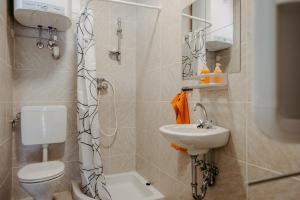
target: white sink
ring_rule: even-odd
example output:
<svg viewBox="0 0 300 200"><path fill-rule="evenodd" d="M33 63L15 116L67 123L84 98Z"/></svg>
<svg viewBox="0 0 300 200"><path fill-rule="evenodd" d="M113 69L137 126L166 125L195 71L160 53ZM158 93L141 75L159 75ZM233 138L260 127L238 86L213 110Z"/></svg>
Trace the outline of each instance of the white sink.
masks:
<svg viewBox="0 0 300 200"><path fill-rule="evenodd" d="M192 155L205 154L211 149L221 147L226 145L228 141L229 137L229 130L218 126L214 126L210 129L205 129L197 128L197 124L174 124L172 125L167 125L160 127L160 131L165 138L170 142L178 145L187 149L189 154Z"/></svg>

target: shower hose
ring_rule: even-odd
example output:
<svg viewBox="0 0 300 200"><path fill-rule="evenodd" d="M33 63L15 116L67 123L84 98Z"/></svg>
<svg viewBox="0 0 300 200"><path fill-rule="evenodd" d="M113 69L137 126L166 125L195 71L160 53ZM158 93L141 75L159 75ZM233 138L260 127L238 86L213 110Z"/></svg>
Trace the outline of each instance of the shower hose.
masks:
<svg viewBox="0 0 300 200"><path fill-rule="evenodd" d="M118 120L116 106L116 91L114 85L109 81L105 79L101 79L100 82L99 86L98 84L97 101L97 105L99 109L100 101L100 92L103 91L107 90L109 88L106 86L110 86L112 90L113 98L114 115L115 119L115 127L112 133L108 133L102 129L101 123L99 126L99 130L101 134L108 137L112 137L112 140L109 140L109 144L108 145L104 145L101 141L102 146L106 148L110 148L114 143L117 135L118 133ZM107 85L104 84L106 83ZM101 113L100 111L99 113Z"/></svg>

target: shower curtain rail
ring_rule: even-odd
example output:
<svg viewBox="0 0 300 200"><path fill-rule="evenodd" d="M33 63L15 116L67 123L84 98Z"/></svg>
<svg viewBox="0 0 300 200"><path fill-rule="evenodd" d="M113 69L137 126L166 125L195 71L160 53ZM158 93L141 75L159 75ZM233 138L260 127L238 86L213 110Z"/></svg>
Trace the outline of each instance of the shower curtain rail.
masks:
<svg viewBox="0 0 300 200"><path fill-rule="evenodd" d="M159 12L161 11L161 7L160 6L156 6L145 4L138 3L126 1L120 0L100 0L98 1L103 1L115 3L121 4L134 6L147 8L152 9L158 10ZM89 4L93 1L95 0L89 0L86 4L85 8L87 8Z"/></svg>
<svg viewBox="0 0 300 200"><path fill-rule="evenodd" d="M197 17L183 13L182 12L182 16L190 19L202 22L207 24L206 29L212 27L213 24L211 24L213 23L202 18Z"/></svg>

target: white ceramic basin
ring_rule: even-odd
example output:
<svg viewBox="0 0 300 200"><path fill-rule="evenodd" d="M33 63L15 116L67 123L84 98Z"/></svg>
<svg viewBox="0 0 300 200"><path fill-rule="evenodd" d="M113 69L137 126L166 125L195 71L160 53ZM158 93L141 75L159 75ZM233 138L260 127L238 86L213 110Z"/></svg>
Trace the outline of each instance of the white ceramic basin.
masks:
<svg viewBox="0 0 300 200"><path fill-rule="evenodd" d="M207 153L211 149L221 147L226 145L228 141L229 137L229 130L221 127L215 126L210 129L203 129L197 128L197 124L175 124L171 125L168 125L160 127L160 131L165 138L169 141L187 149L189 154L194 155Z"/></svg>

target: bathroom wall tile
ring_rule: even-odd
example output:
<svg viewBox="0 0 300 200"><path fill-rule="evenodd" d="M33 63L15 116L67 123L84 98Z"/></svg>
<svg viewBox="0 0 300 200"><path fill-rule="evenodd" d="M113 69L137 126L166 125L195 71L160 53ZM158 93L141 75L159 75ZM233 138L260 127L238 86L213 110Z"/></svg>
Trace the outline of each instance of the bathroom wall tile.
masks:
<svg viewBox="0 0 300 200"><path fill-rule="evenodd" d="M70 191L64 191L66 192L55 193L54 196L54 200L73 200L72 195Z"/></svg>
<svg viewBox="0 0 300 200"><path fill-rule="evenodd" d="M247 42L247 32L249 24L247 23L250 17L250 16L247 15L247 8L248 4L247 6L248 1L246 0L242 0L240 1L241 11L241 43L243 43Z"/></svg>
<svg viewBox="0 0 300 200"><path fill-rule="evenodd" d="M109 74L112 76L117 73L118 73L118 78L125 75L126 74L135 75L136 71L135 64L136 66L136 49L134 48L121 47L121 61L119 62L113 59L109 56L109 51L113 50L116 47L112 45L107 45L109 46L96 46L97 56L96 60L97 64L97 72L99 75L102 74ZM126 78L130 78L132 77L128 77ZM135 80L135 78L132 79Z"/></svg>
<svg viewBox="0 0 300 200"><path fill-rule="evenodd" d="M158 132L158 129L157 131L143 130L136 130L138 131L137 138L137 147L136 149L140 156L152 163L153 165L158 166L160 160L161 152L159 146L160 141L161 137Z"/></svg>
<svg viewBox="0 0 300 200"><path fill-rule="evenodd" d="M93 10L94 14L94 30L96 38L96 46L111 45L112 33L112 29L110 28L112 23L111 20L111 4L106 2L98 1L93 1L95 2L91 2L90 6ZM97 56L101 55L97 48Z"/></svg>
<svg viewBox="0 0 300 200"><path fill-rule="evenodd" d="M191 161L189 156L188 155L188 154L177 151L170 147L170 142L161 136L159 145L159 151L158 155L160 155L159 157L159 161L158 165L160 170L169 176L176 179L176 180L186 184L190 184L191 178L191 164L190 166Z"/></svg>
<svg viewBox="0 0 300 200"><path fill-rule="evenodd" d="M78 154L79 150L78 141L78 137L77 133L72 133L74 134L68 134L67 138L65 143L53 144L49 145L49 160L54 160L73 161L77 161L79 160L79 156Z"/></svg>
<svg viewBox="0 0 300 200"><path fill-rule="evenodd" d="M116 139L110 138L110 142L114 144L112 146L110 149L110 155L113 156L131 154L135 154L136 150L136 132L135 128L119 128L117 135L115 138ZM110 129L109 132L112 133L114 129Z"/></svg>
<svg viewBox="0 0 300 200"><path fill-rule="evenodd" d="M182 83L181 74L181 61L180 63L176 63L171 65L163 66L161 72L161 100L164 101L168 101L172 100L175 95L179 92L181 91L181 81Z"/></svg>
<svg viewBox="0 0 300 200"><path fill-rule="evenodd" d="M0 147L0 156L0 184L1 186L3 179L7 177L8 174L11 174L11 139L7 139L9 140L3 141L1 142Z"/></svg>
<svg viewBox="0 0 300 200"><path fill-rule="evenodd" d="M113 19L117 19L119 17L123 19L123 20L130 21L136 21L136 6L128 6L120 4L111 3L111 7L112 17ZM134 2L136 1L128 0Z"/></svg>
<svg viewBox="0 0 300 200"><path fill-rule="evenodd" d="M102 77L111 82L115 90L115 96L118 101L135 101L136 94L135 85L136 81L135 78L135 74L129 74L125 76L124 77L124 73L120 72L113 74L111 74L99 73L98 77ZM110 102L113 102L113 92L110 86L107 92L99 93L101 94L100 99L104 99L108 97Z"/></svg>
<svg viewBox="0 0 300 200"><path fill-rule="evenodd" d="M158 187L161 192L165 195L165 199L168 200L180 200L185 199L184 194L185 194L184 185L173 178L162 172L160 174L160 181Z"/></svg>
<svg viewBox="0 0 300 200"><path fill-rule="evenodd" d="M195 0L183 0L185 1L181 1L181 6L180 4L181 9L183 9L195 2Z"/></svg>
<svg viewBox="0 0 300 200"><path fill-rule="evenodd" d="M2 77L1 75L0 84L0 102L11 102L12 100L12 69L7 65L3 68L0 67L0 73L4 75Z"/></svg>
<svg viewBox="0 0 300 200"><path fill-rule="evenodd" d="M12 33L12 28L10 24L10 20L4 21L0 20L0 25L1 29L0 34L0 60L4 63L10 66L12 66L14 62L13 58L14 58L13 54L14 50L14 40L11 33Z"/></svg>
<svg viewBox="0 0 300 200"><path fill-rule="evenodd" d="M110 148L101 147L105 173L109 174L135 170L135 148L136 143L135 138L136 115L135 117L136 103L136 30L136 8L134 7L105 2L96 2L92 5L95 11L95 22L96 42L97 72L97 77L102 77L110 81L115 87L117 101L116 106L119 125L119 130L116 139ZM109 133L113 132L115 125L115 121L113 101L113 92L109 87L108 92L100 92L100 106L99 115L100 125L102 129ZM119 16L122 21L122 26L123 32L121 40L121 61L117 62L109 56L109 51L113 50L117 48L117 19ZM102 142L104 146L111 143L111 138L102 135Z"/></svg>
<svg viewBox="0 0 300 200"><path fill-rule="evenodd" d="M137 102L137 113L136 120L137 118L136 125L138 130L158 130L160 121L160 104L159 102L145 101L140 101L142 102Z"/></svg>
<svg viewBox="0 0 300 200"><path fill-rule="evenodd" d="M251 200L279 200L283 199L294 200L298 199L300 194L299 190L300 182L298 178L298 180L294 178L286 178L288 179L284 179L271 182L249 187L249 191L248 192L249 194L248 199ZM248 168L249 180L254 180L273 177L279 175L279 174L265 169L254 166L249 166L248 164Z"/></svg>
<svg viewBox="0 0 300 200"><path fill-rule="evenodd" d="M265 168L277 171L283 173L289 173L292 171L298 171L300 166L299 159L300 145L296 143L294 144L283 143L278 141L273 140L265 135L264 135L255 122L253 114L251 111L251 103L248 106L248 112L249 118L247 134L248 156L248 162Z"/></svg>
<svg viewBox="0 0 300 200"><path fill-rule="evenodd" d="M160 105L160 113L159 126L161 126L167 124L172 124L176 123L176 115L174 110L171 104L171 100L168 102L161 102Z"/></svg>
<svg viewBox="0 0 300 200"><path fill-rule="evenodd" d="M151 37L149 40L154 40L154 41L154 42L143 44L139 44L138 42L137 49L143 49L142 51L140 50L137 51L137 61L137 75L140 76L143 74L147 74L150 71L154 70L156 71L160 69L162 56L161 53L161 47L160 42L155 41L155 39L151 38L154 37L160 37L155 34L154 36L150 35L149 37Z"/></svg>
<svg viewBox="0 0 300 200"><path fill-rule="evenodd" d="M17 168L13 167L12 170L12 192L13 196L12 199L17 200L23 199L29 196L25 190L20 186L18 177L17 176L18 171L22 168Z"/></svg>
<svg viewBox="0 0 300 200"><path fill-rule="evenodd" d="M246 177L246 165L245 163L229 157L216 154L215 159L216 166L218 167L220 172L217 178L215 186L208 189L207 195L207 199L212 200L217 200L222 199L227 200L235 199L242 200L246 200L247 189L245 185Z"/></svg>
<svg viewBox="0 0 300 200"><path fill-rule="evenodd" d="M115 124L114 108L111 102L113 102L113 97L105 97L105 100L102 101L102 100L99 101L99 105L98 115L99 121L99 125L104 131L104 129L113 128L113 124ZM100 97L101 100L102 96L102 94Z"/></svg>
<svg viewBox="0 0 300 200"><path fill-rule="evenodd" d="M149 71L145 74L142 77L141 75L137 75L137 80L136 80L138 84L137 87L137 97L139 100L152 101L158 101L160 100L160 96L161 84L160 75L158 75L162 72L160 70L156 70L154 71Z"/></svg>
<svg viewBox="0 0 300 200"><path fill-rule="evenodd" d="M151 182L155 187L159 186L160 176L160 172L158 168L151 163L151 162L139 155L137 155L136 158L136 171L146 179L146 180ZM137 153L139 153L138 151Z"/></svg>
<svg viewBox="0 0 300 200"><path fill-rule="evenodd" d="M52 59L51 51L46 47L43 49L38 49L36 46L36 39L20 37L16 37L15 44L18 48L16 48L15 55L15 65L14 69L31 70L51 70L51 72L56 71L74 71L77 64L77 60L75 52L76 50L76 44L72 40L69 42L59 42L59 44L61 55L60 59L56 60Z"/></svg>
<svg viewBox="0 0 300 200"><path fill-rule="evenodd" d="M71 181L74 180L80 180L79 162L65 162L65 172L64 176L58 184L57 183L56 192L72 191L71 190Z"/></svg>
<svg viewBox="0 0 300 200"><path fill-rule="evenodd" d="M5 141L10 138L12 138L11 127L11 123L12 115L11 117L12 104L10 103L0 103L0 128L1 126L0 135L0 141L2 141L1 144L4 140Z"/></svg>
<svg viewBox="0 0 300 200"><path fill-rule="evenodd" d="M41 145L29 145L31 146L22 145L21 140L21 134L20 136L18 131L14 133L13 146L13 154L12 158L13 164L14 167L18 167L23 166L27 164L37 162L41 162L42 160L42 149ZM75 161L78 161L78 143L77 134L72 133L74 134L69 133L67 136L66 142L65 143L57 144L50 144L49 147L49 160Z"/></svg>
<svg viewBox="0 0 300 200"><path fill-rule="evenodd" d="M246 161L246 116L247 118L246 111L246 104L242 103L209 103L205 105L207 109L209 119L215 121L217 125L221 126L230 130L230 138L228 143L225 147L220 149L220 152L225 153L225 154L240 160ZM197 113L197 120L200 115L199 111L193 113L193 115Z"/></svg>
<svg viewBox="0 0 300 200"><path fill-rule="evenodd" d="M4 22L7 20L8 8L8 1L6 0L2 0L0 3L0 9L1 7L0 12L0 19L3 23Z"/></svg>
<svg viewBox="0 0 300 200"><path fill-rule="evenodd" d="M74 101L76 98L76 81L75 76L76 78L75 72L54 72L50 70L14 70L14 101L33 102L41 101L45 102L50 101Z"/></svg>
<svg viewBox="0 0 300 200"><path fill-rule="evenodd" d="M124 128L131 128L136 127L136 103L134 98L132 101L118 101L117 104L117 111L118 121L119 127ZM114 122L113 120L112 124L113 128L115 124Z"/></svg>
<svg viewBox="0 0 300 200"><path fill-rule="evenodd" d="M135 19L134 21L125 20L124 18L120 17L121 21L121 26L122 30L121 41L122 47L131 48L136 48L136 23ZM119 38L117 34L118 26L117 26L119 14L113 14L117 16L114 17L114 15L111 20L111 39L112 43L111 43L116 49L117 47ZM125 54L122 55L126 55L126 52Z"/></svg>
<svg viewBox="0 0 300 200"><path fill-rule="evenodd" d="M12 184L11 179L11 172L9 172L8 174L7 172L6 178L0 180L4 180L0 186L0 198L4 200L10 200L11 198L11 188Z"/></svg>
<svg viewBox="0 0 300 200"><path fill-rule="evenodd" d="M13 64L14 40L11 34L11 28L12 30L11 21L12 21L9 10L12 5L11 1L5 0L0 1L0 128L1 126L0 135L0 195L0 199L11 199L12 174L11 170L12 162L11 158L12 156L12 148L11 150L12 143L11 124L10 120L12 119L12 66Z"/></svg>
<svg viewBox="0 0 300 200"><path fill-rule="evenodd" d="M71 17L72 23L70 28L67 31L63 32L58 32L58 44L65 43L69 43L74 45L73 41L76 41L76 36L75 34L77 30L78 15L74 15L72 16ZM23 37L24 40L32 38L34 36L38 37L38 33L37 29L29 28L31 27L26 27L22 25L17 21L15 21L17 20L13 21L13 26L16 38L17 37ZM49 38L49 34L47 30L46 30L42 32L42 37L44 42L47 43L47 39ZM38 47L37 49L36 47L35 51L39 51ZM35 42L32 44L36 44L36 39ZM46 47L45 45L45 49L47 49Z"/></svg>
<svg viewBox="0 0 300 200"><path fill-rule="evenodd" d="M139 8L137 12L138 19L137 24L137 49L140 49L137 52L137 73L146 73L150 70L158 70L160 67L162 57L161 52L161 31L160 18L158 13L152 10L147 9ZM144 22L147 21L147 23Z"/></svg>
<svg viewBox="0 0 300 200"><path fill-rule="evenodd" d="M135 154L125 154L123 155L113 156L109 157L110 167L106 172L106 174L113 174L127 172L136 170L135 169Z"/></svg>
<svg viewBox="0 0 300 200"><path fill-rule="evenodd" d="M136 86L135 88L136 82L136 78L135 73L131 73L129 72L131 71L127 72L126 77L123 72L118 72L114 74L114 78L113 81L116 88L116 96L118 100L129 100L134 101L136 96Z"/></svg>
<svg viewBox="0 0 300 200"><path fill-rule="evenodd" d="M15 131L13 133L13 144L12 157L13 167L18 167L23 166L28 163L31 163L38 162L42 161L42 149L41 145L34 145L26 146L22 144L20 132L20 128L18 126Z"/></svg>
<svg viewBox="0 0 300 200"><path fill-rule="evenodd" d="M144 148L145 134L145 130L142 130L138 128L136 130L136 154L141 157L143 158L147 157L146 156Z"/></svg>
<svg viewBox="0 0 300 200"><path fill-rule="evenodd" d="M161 23L162 31L161 35L162 55L162 64L165 65L169 65L173 63L176 63L181 62L181 32L177 30L181 30L181 18L181 14L180 1L176 0L172 1L172 6L168 6L169 2L170 1L164 0L161 1L162 7L168 7L168 9L164 9L161 13Z"/></svg>

